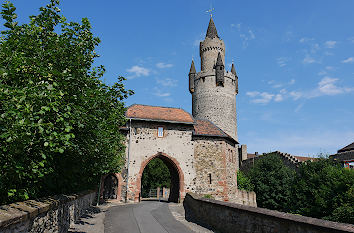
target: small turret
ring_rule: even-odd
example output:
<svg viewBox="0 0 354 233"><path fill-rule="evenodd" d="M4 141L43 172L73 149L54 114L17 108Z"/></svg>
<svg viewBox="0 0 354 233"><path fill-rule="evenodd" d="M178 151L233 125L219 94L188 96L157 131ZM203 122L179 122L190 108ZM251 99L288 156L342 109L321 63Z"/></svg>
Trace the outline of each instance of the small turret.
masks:
<svg viewBox="0 0 354 233"><path fill-rule="evenodd" d="M238 93L238 76L237 76L235 68L234 63L232 63L231 73L235 76L235 91L237 95Z"/></svg>
<svg viewBox="0 0 354 233"><path fill-rule="evenodd" d="M234 63L232 63L231 73L235 75L236 76L237 76L235 68Z"/></svg>
<svg viewBox="0 0 354 233"><path fill-rule="evenodd" d="M191 67L189 73L189 89L190 93L193 93L194 91L194 80L196 75L196 71L194 63L194 60L192 60Z"/></svg>
<svg viewBox="0 0 354 233"><path fill-rule="evenodd" d="M220 53L219 51L215 67L216 75L216 82L217 86L224 86L224 64L222 60L222 58Z"/></svg>

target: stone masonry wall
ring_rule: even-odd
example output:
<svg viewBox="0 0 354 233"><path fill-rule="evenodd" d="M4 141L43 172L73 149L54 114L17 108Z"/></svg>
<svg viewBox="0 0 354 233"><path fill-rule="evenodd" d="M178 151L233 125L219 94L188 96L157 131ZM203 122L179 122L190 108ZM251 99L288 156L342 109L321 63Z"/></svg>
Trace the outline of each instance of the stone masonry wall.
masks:
<svg viewBox="0 0 354 233"><path fill-rule="evenodd" d="M51 198L43 199L38 201L36 200L31 200L4 205L0 207L0 233L11 233L43 232L47 233L56 232L67 232L69 228L84 212L84 211L94 203L96 196L96 191L90 191L76 195L61 195Z"/></svg>
<svg viewBox="0 0 354 233"><path fill-rule="evenodd" d="M277 155L283 162L286 166L297 171L299 166L301 163L301 161L296 158L296 157L289 154L278 151L276 151L269 153L260 155L252 158L246 159L242 161L241 162L240 170L246 172L253 167L256 161L263 158L268 155L273 154Z"/></svg>
<svg viewBox="0 0 354 233"><path fill-rule="evenodd" d="M130 156L128 188L128 197L129 201L139 201L140 194L141 178L144 168L150 160L157 155L164 156L175 165L181 174L178 174L181 180L180 197L182 201L187 191L194 191L195 178L194 161L194 143L192 140L193 125L151 122L147 121L132 121L132 138L130 148ZM157 137L157 127L164 127L164 137L161 138Z"/></svg>
<svg viewBox="0 0 354 233"><path fill-rule="evenodd" d="M236 86L235 76L230 72L225 72L224 76L225 78L224 86L216 86L216 81L215 70L205 72L198 72L194 82L194 92L192 95L192 114L197 119L204 119L209 120L236 140L238 140L237 135L236 100L235 84Z"/></svg>
<svg viewBox="0 0 354 233"><path fill-rule="evenodd" d="M236 173L238 165L238 158L237 149L232 145L223 139L219 139L203 137L194 137L195 149L194 155L195 161L196 177L195 192L203 195L208 194L212 195L215 199L220 200L233 202L237 202L237 177Z"/></svg>
<svg viewBox="0 0 354 233"><path fill-rule="evenodd" d="M345 233L354 232L354 225L334 222L302 216L284 213L276 211L243 205L204 199L197 195L188 193L183 203L186 211L186 219L197 223L211 229L216 232L231 233L235 232L244 233L321 233Z"/></svg>

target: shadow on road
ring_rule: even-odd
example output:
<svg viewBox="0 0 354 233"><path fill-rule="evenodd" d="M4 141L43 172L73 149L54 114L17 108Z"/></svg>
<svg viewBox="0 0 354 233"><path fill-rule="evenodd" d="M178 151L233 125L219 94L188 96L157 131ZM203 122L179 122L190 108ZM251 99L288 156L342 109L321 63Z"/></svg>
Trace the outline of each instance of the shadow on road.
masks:
<svg viewBox="0 0 354 233"><path fill-rule="evenodd" d="M89 219L93 219L95 216L93 215L95 215L102 212L99 207L93 206L92 206L87 209L86 209L84 214L75 222L76 225L85 226L92 226L95 224L88 222ZM68 232L73 233L86 233L86 231L76 231L70 228Z"/></svg>

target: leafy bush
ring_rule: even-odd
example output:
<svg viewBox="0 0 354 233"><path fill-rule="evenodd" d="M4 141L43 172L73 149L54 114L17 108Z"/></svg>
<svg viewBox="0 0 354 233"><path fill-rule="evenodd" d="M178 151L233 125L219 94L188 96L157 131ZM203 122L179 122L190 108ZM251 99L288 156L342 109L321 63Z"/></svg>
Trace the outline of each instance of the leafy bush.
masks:
<svg viewBox="0 0 354 233"><path fill-rule="evenodd" d="M333 161L322 156L317 160L313 162L309 161L301 164L297 173L293 170L285 166L280 158L275 154L270 154L256 161L255 166L251 168L247 174L254 186L254 190L257 196L257 203L259 207L278 210L306 216L354 224L354 170L344 169L340 164Z"/></svg>
<svg viewBox="0 0 354 233"><path fill-rule="evenodd" d="M58 1L52 0L46 7L41 7L38 16L31 16L29 24L17 25L14 5L8 1L3 4L1 13L6 30L1 32L0 47L0 204L6 203L58 193L67 193L92 188L102 174L119 171L124 151L123 137L119 132L120 126L125 124L123 100L133 92L125 90L122 77L111 87L104 84L100 79L106 71L102 65L93 69L92 65L97 55L94 50L100 42L99 38L93 36L88 19L84 18L81 23L69 22L59 14Z"/></svg>
<svg viewBox="0 0 354 233"><path fill-rule="evenodd" d="M250 178L240 170L238 171L237 172L237 183L238 189L249 191L253 191L254 189L254 185L252 183Z"/></svg>
<svg viewBox="0 0 354 233"><path fill-rule="evenodd" d="M254 186L254 190L256 193L257 205L260 207L282 211L288 211L289 207L289 202L292 196L291 192L295 175L295 171L291 169L284 165L281 159L278 155L274 154L270 154L260 159L256 160L255 165L249 171L247 175L251 178L251 182Z"/></svg>
<svg viewBox="0 0 354 233"><path fill-rule="evenodd" d="M353 223L353 217L345 215L353 212L354 200L354 171L342 168L340 164L328 159L321 159L315 162L308 162L301 165L299 172L294 184L292 210L293 212L308 216L342 222Z"/></svg>

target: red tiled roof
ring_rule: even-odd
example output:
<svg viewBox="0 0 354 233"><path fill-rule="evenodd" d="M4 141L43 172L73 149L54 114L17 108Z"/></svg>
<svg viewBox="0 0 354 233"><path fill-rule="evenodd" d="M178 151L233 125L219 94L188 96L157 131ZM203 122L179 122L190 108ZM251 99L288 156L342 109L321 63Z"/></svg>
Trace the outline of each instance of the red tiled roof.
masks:
<svg viewBox="0 0 354 233"><path fill-rule="evenodd" d="M194 126L194 135L206 136L210 136L223 137L232 139L232 137L227 134L210 121L206 120L196 120L196 124Z"/></svg>
<svg viewBox="0 0 354 233"><path fill-rule="evenodd" d="M318 159L316 158L307 157L301 156L294 156L295 158L302 162L308 161L308 160L312 161L316 161Z"/></svg>
<svg viewBox="0 0 354 233"><path fill-rule="evenodd" d="M129 107L126 112L126 117L129 118L153 120L164 121L178 122L185 123L194 123L194 120L192 116L187 112L182 109L177 108L161 107L156 106L140 105L136 104Z"/></svg>

